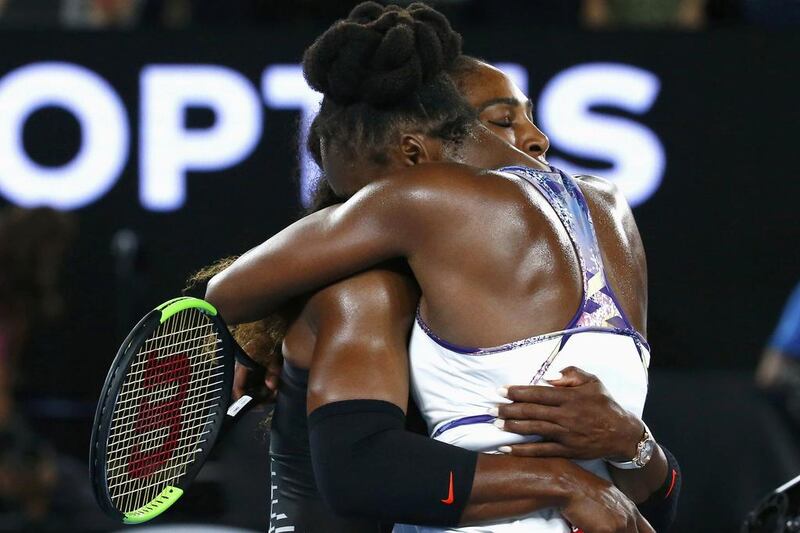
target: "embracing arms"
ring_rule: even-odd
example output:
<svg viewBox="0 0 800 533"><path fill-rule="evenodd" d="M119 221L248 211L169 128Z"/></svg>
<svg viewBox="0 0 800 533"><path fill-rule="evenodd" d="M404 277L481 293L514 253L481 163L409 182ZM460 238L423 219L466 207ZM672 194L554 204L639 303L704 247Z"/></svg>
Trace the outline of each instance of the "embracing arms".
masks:
<svg viewBox="0 0 800 533"><path fill-rule="evenodd" d="M562 369L562 378L548 382L554 386L513 386L508 388L507 397L514 402L498 406L498 425L507 431L522 434L536 434L544 437L544 441L510 446L506 451L515 455L527 457L562 457L576 459L607 458L623 462L634 456L637 444L643 436L644 426L641 420L618 405L597 377L573 367ZM638 505L644 515L658 531L666 531L674 520L680 488L680 468L674 457L663 446L657 446L651 459L643 469L621 470L609 465L609 470L616 486Z"/></svg>
<svg viewBox="0 0 800 533"><path fill-rule="evenodd" d="M338 513L364 515L388 521L453 526L459 523L476 523L520 516L548 507L558 507L566 518L589 533L596 531L652 531L631 502L610 484L563 458L534 458L479 454L407 432L403 422L408 393L406 338L416 299L404 308L404 315L387 318L388 301L399 293L383 280L358 292L368 294L366 300L338 294L334 303L325 303L324 321L319 324L310 377L308 402L310 439L315 473L322 496ZM369 272L338 285L354 283L376 273ZM318 304L320 295L340 290L335 285L314 297Z"/></svg>
<svg viewBox="0 0 800 533"><path fill-rule="evenodd" d="M492 180L482 168L496 168L509 164L524 164L534 167L541 164L482 128L468 142L480 142L482 150L463 150L471 155L467 161L471 166L453 163L433 162L410 167L367 185L344 203L314 213L298 221L240 257L227 269L213 277L208 285L206 297L231 324L260 319L276 309L288 299L321 287L391 258L410 259L423 246L443 243L440 235L458 233L462 221L473 219L477 209L495 200L505 202L512 187L502 179Z"/></svg>
<svg viewBox="0 0 800 533"><path fill-rule="evenodd" d="M211 279L205 296L231 324L257 320L273 311L290 298L320 287L390 258L404 256L414 228L413 205L399 190L404 186L388 180L367 186L345 203L318 211L294 223L263 243L239 257L231 266Z"/></svg>

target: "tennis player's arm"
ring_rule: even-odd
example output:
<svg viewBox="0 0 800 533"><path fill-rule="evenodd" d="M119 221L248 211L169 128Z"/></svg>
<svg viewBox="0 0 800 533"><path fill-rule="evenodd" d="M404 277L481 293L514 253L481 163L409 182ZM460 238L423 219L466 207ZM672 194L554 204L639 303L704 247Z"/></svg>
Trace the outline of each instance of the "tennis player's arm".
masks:
<svg viewBox="0 0 800 533"><path fill-rule="evenodd" d="M343 515L359 515L383 521L448 526L521 516L540 509L565 505L570 496L565 481L575 464L559 459L531 459L479 454L404 430L408 380L404 350L390 350L370 335L370 340L339 343L315 354L309 382L309 435L314 472L322 499L336 512Z"/></svg>
<svg viewBox="0 0 800 533"><path fill-rule="evenodd" d="M515 517L548 507L563 507L582 497L596 502L607 495L605 482L564 459L540 459L480 454L405 431L404 424L409 379L406 341L416 302L416 293L398 279L368 279L375 273L370 272L323 291L332 301L320 303L321 297L316 295L312 304L322 306L308 389L309 432L315 475L323 499L338 513L361 515L387 521L449 526ZM368 283L348 290L365 279Z"/></svg>
<svg viewBox="0 0 800 533"><path fill-rule="evenodd" d="M638 504L644 502L659 490L669 475L669 463L667 457L660 446L656 446L652 457L646 466L640 469L622 470L611 466L609 470L615 485L633 501Z"/></svg>
<svg viewBox="0 0 800 533"><path fill-rule="evenodd" d="M485 209L496 201L499 209L506 209L509 195L517 197L517 188L504 180L494 181L479 169L496 168L510 164L524 164L535 168L544 166L482 127L466 141L484 145L482 150L463 149L465 160L470 166L453 163L433 162L409 167L363 188L344 203L309 215L240 257L228 268L210 280L205 297L214 305L230 325L259 319L280 307L288 299L322 287L391 258L411 259L423 246L441 243L440 235L457 233L462 220L474 216L475 209Z"/></svg>
<svg viewBox="0 0 800 533"><path fill-rule="evenodd" d="M672 453L664 445L659 445L660 450L666 458L668 467L666 476L663 480L659 488L644 501L637 504L638 509L657 531L668 531L672 526L675 520L682 482L682 475L679 463Z"/></svg>
<svg viewBox="0 0 800 533"><path fill-rule="evenodd" d="M389 179L366 187L346 202L314 213L294 223L263 243L244 254L225 270L212 278L207 286L206 299L215 306L229 325L259 319L278 308L290 298L322 287L391 258L406 257L413 248L415 232L427 221L426 216L417 208L419 203L409 192L407 180Z"/></svg>
<svg viewBox="0 0 800 533"><path fill-rule="evenodd" d="M475 209L494 205L506 209L508 198L518 196L517 186L509 181L473 167L452 163L428 163L408 168L388 178L369 184L344 203L312 214L296 222L265 242L241 256L229 267L209 280L205 299L213 304L230 325L257 320L276 310L289 299L326 286L349 275L355 274L392 258L405 258L412 265L421 258L428 260L440 253L445 234L452 240L463 228L463 219L474 215Z"/></svg>

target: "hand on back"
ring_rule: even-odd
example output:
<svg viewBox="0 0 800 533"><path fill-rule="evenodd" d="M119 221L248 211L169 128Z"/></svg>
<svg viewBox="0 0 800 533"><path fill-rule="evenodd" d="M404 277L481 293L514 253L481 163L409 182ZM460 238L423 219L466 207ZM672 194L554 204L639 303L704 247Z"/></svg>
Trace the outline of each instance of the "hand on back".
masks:
<svg viewBox="0 0 800 533"><path fill-rule="evenodd" d="M597 377L574 367L567 367L562 372L562 378L548 381L552 386L510 386L507 395L514 403L499 405L497 425L506 431L526 435L534 434L542 436L544 440L540 442L521 444L500 448L505 452L520 456L543 457L560 457L574 459L603 459L628 460L635 454L636 446L643 434L643 426L641 420L618 405Z"/></svg>

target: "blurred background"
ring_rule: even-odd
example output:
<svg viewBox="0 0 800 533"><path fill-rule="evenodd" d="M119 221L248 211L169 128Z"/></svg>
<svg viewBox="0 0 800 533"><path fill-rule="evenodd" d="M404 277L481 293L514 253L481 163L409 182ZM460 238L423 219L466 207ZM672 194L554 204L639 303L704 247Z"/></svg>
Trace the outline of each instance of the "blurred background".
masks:
<svg viewBox="0 0 800 533"><path fill-rule="evenodd" d="M121 529L100 515L88 482L88 440L97 396L119 343L141 314L181 291L188 274L218 258L243 252L296 218L317 171L296 148L319 97L304 85L298 64L305 46L358 2L317 0L0 0L0 319L0 531L109 531ZM800 276L800 187L797 174L800 66L800 1L794 0L444 0L434 3L465 37L465 51L507 69L532 99L537 123L551 139L550 162L574 172L592 173L614 180L632 203L648 254L650 277L649 339L652 345L651 390L645 417L657 438L676 453L685 474L677 531L736 531L745 515L770 490L800 473L798 425L800 418L800 293L785 307ZM158 521L157 529L197 531L266 530L268 508L266 407L249 412L178 506Z"/></svg>

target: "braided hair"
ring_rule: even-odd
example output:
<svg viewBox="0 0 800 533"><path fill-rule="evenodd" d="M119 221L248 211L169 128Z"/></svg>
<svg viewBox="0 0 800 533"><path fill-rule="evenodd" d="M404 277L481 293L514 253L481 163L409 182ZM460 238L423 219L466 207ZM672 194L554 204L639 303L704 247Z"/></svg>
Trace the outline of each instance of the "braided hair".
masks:
<svg viewBox="0 0 800 533"><path fill-rule="evenodd" d="M414 3L405 9L392 5L385 7L375 2L363 2L353 9L348 18L336 22L306 50L303 62L304 74L310 86L324 94L320 112L312 123L306 147L315 162L322 169L321 143L352 150L365 150L375 163L386 163L385 151L402 127L413 127L417 131L455 143L469 133L476 120L476 114L460 95L448 73L450 69L461 70L467 68L461 55L461 36L451 28L446 18L439 12L421 3ZM281 345L288 325L299 310L291 304L262 320L232 327L232 332L240 345L249 347L251 356L264 366L281 357ZM190 277L185 293L204 286L211 277L229 266L236 258L230 256L204 268ZM309 213L340 201L326 179L322 177L318 184Z"/></svg>
<svg viewBox="0 0 800 533"><path fill-rule="evenodd" d="M414 3L406 8L391 5L385 7L375 2L364 2L353 9L347 18L336 22L306 50L303 60L304 75L310 86L324 95L320 111L312 125L312 135L328 145L365 153L376 164L386 163L386 151L403 127L448 141L459 141L468 133L475 120L475 113L463 99L447 74L447 70L461 54L461 38L441 13L421 3Z"/></svg>

